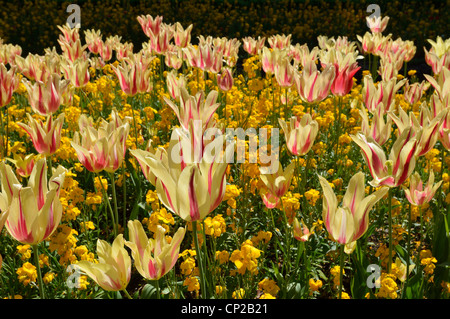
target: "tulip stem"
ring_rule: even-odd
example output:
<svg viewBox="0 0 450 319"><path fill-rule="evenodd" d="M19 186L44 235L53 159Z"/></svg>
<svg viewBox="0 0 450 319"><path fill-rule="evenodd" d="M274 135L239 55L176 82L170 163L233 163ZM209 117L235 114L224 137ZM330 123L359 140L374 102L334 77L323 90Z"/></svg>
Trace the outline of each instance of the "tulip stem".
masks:
<svg viewBox="0 0 450 319"><path fill-rule="evenodd" d="M389 224L388 232L389 240L389 246L388 273L391 273L392 259L392 188L389 188L388 194L389 194L388 198L389 204L388 202L389 208L388 222Z"/></svg>
<svg viewBox="0 0 450 319"><path fill-rule="evenodd" d="M113 225L114 237L117 237L118 233L116 224L114 212L111 205L109 198L107 195L105 188L104 189L103 184L101 181L100 176L101 175L97 174L98 179L102 189L103 196L109 208L111 215Z"/></svg>
<svg viewBox="0 0 450 319"><path fill-rule="evenodd" d="M411 219L412 209L412 204L409 204L408 219L408 223L407 250L406 270L406 280L404 288L403 292L404 290L405 292L408 285L410 263L410 259L411 239L411 233L412 223Z"/></svg>
<svg viewBox="0 0 450 319"><path fill-rule="evenodd" d="M205 271L203 261L203 259L201 255L202 253L199 246L197 230L197 221L192 221L192 225L193 231L194 241L196 252L197 258L198 256L198 261L200 273L200 283L202 292L202 296L205 300L206 299L207 293L206 284Z"/></svg>
<svg viewBox="0 0 450 319"><path fill-rule="evenodd" d="M343 279L344 261L344 249L345 245L341 243L340 248L340 267L339 272L340 270L339 279L340 277L339 284L339 299L342 299L342 295Z"/></svg>
<svg viewBox="0 0 450 319"><path fill-rule="evenodd" d="M117 233L118 231L119 220L117 198L115 184L115 180L114 173L109 173L111 180L112 189L112 193L114 205L114 210L115 226ZM125 224L125 219L124 221L124 226Z"/></svg>
<svg viewBox="0 0 450 319"><path fill-rule="evenodd" d="M39 262L39 257L38 244L34 244L33 247L33 249L35 264L37 271L38 286L40 294L40 298L43 299L45 299L44 285L43 282L42 275Z"/></svg>
<svg viewBox="0 0 450 319"><path fill-rule="evenodd" d="M127 298L131 300L133 299L126 289L126 288L122 290Z"/></svg>

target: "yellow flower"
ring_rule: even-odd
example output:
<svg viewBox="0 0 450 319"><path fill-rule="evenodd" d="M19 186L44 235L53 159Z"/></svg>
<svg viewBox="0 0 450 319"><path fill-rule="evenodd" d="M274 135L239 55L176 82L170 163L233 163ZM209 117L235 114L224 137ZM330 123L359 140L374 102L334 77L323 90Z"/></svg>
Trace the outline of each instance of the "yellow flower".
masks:
<svg viewBox="0 0 450 319"><path fill-rule="evenodd" d="M188 277L184 280L183 285L183 286L187 286L188 291L193 292L198 292L200 289L200 285L198 279L195 277Z"/></svg>
<svg viewBox="0 0 450 319"><path fill-rule="evenodd" d="M323 284L321 280L320 279L318 280L317 281L312 278L310 278L309 281L309 286L311 293L316 292L321 288Z"/></svg>
<svg viewBox="0 0 450 319"><path fill-rule="evenodd" d="M23 283L24 286L26 286L32 282L36 282L37 277L37 273L36 268L35 266L28 262L25 262L21 267L17 269L16 273L18 276L19 282Z"/></svg>
<svg viewBox="0 0 450 319"><path fill-rule="evenodd" d="M49 284L56 276L56 274L51 272L46 272L48 273L45 273L43 277L43 281L45 284Z"/></svg>
<svg viewBox="0 0 450 319"><path fill-rule="evenodd" d="M385 298L396 299L397 297L397 293L398 287L396 282L395 281L395 276L390 274L382 273L381 278L381 285L378 292L376 294L377 298Z"/></svg>
<svg viewBox="0 0 450 319"><path fill-rule="evenodd" d="M204 220L205 234L210 236L219 237L221 234L226 232L226 224L224 219L221 214L219 214L213 218L209 217L208 217Z"/></svg>
<svg viewBox="0 0 450 319"><path fill-rule="evenodd" d="M88 230L88 229L93 230L95 229L95 226L93 222L91 221L87 221L85 222L80 222L80 229L82 233Z"/></svg>
<svg viewBox="0 0 450 319"><path fill-rule="evenodd" d="M216 251L216 255L215 253L216 258L219 262L219 264L223 264L227 262L229 260L230 256L229 252L225 250L221 250L223 251Z"/></svg>
<svg viewBox="0 0 450 319"><path fill-rule="evenodd" d="M277 285L275 281L271 279L266 278L264 279L258 283L258 288L264 292L265 293L267 293L275 297L280 289Z"/></svg>
<svg viewBox="0 0 450 319"><path fill-rule="evenodd" d="M25 245L18 245L17 247L17 251L20 255L21 253L21 259L24 261L30 258L31 258L31 246L27 244Z"/></svg>
<svg viewBox="0 0 450 319"><path fill-rule="evenodd" d="M317 201L320 197L320 192L314 189L308 190L310 191L305 192L305 196L308 201L310 205L315 206L315 205Z"/></svg>
<svg viewBox="0 0 450 319"><path fill-rule="evenodd" d="M258 266L257 258L259 258L262 251L254 247L250 240L246 240L241 246L241 250L234 250L230 258L230 260L237 266L239 274L244 274L247 270L253 274L258 274L257 264Z"/></svg>
<svg viewBox="0 0 450 319"><path fill-rule="evenodd" d="M232 295L232 299L244 299L245 294L245 290L241 288L242 289L240 289L233 291Z"/></svg>

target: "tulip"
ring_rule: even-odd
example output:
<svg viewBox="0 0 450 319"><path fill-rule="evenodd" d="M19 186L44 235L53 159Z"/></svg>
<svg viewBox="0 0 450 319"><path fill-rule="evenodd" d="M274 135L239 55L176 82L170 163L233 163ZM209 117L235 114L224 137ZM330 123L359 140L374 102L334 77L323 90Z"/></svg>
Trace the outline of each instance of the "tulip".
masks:
<svg viewBox="0 0 450 319"><path fill-rule="evenodd" d="M175 46L171 46L165 53L165 57L164 61L167 66L169 67L177 70L181 68L183 61L183 53L182 49Z"/></svg>
<svg viewBox="0 0 450 319"><path fill-rule="evenodd" d="M404 130L394 143L389 155L389 160L387 160L383 148L370 136L365 136L360 133L351 136L352 140L360 147L365 161L368 166L373 179L370 183L373 187L383 186L396 187L401 185L411 174L414 169L416 160L417 142L416 137L411 137L413 129L410 127Z"/></svg>
<svg viewBox="0 0 450 319"><path fill-rule="evenodd" d="M185 236L185 228L179 228L169 243L165 237L165 229L159 225L157 226L155 239L151 238L148 238L140 221L135 220L133 221L128 221L129 236L130 240L125 242L125 245L131 249L135 267L142 276L148 280L158 280L170 271L174 266L178 258L180 246Z"/></svg>
<svg viewBox="0 0 450 319"><path fill-rule="evenodd" d="M173 71L167 73L166 85L170 95L173 99L179 101L181 93L181 88L186 88L187 83L186 78L183 74L179 74L177 78L177 73L175 70L171 70Z"/></svg>
<svg viewBox="0 0 450 319"><path fill-rule="evenodd" d="M321 176L318 177L323 191L323 220L326 227L333 240L343 245L351 244L364 235L368 228L369 222L369 214L373 206L386 195L388 191L388 187L382 187L368 196L365 196L365 181L363 172L358 172L351 178L346 192L342 201L342 207L338 207L338 200L333 190L327 180Z"/></svg>
<svg viewBox="0 0 450 319"><path fill-rule="evenodd" d="M83 58L79 58L72 62L67 60L63 60L61 64L61 68L66 79L68 79L74 87L79 88L84 87L90 80L90 74L88 69L89 67L89 60Z"/></svg>
<svg viewBox="0 0 450 319"><path fill-rule="evenodd" d="M305 65L301 73L295 73L295 77L294 77L297 90L302 100L309 103L315 103L319 102L323 100L327 97L329 93L336 74L335 67L332 65L328 65L321 73L317 68L315 62L309 61L307 65Z"/></svg>
<svg viewBox="0 0 450 319"><path fill-rule="evenodd" d="M230 67L234 67L235 66L238 59L239 49L241 42L237 39L236 38L230 39L225 38L227 37L224 37L220 38L214 38L213 41L214 49L218 51L219 53L223 55L223 58L228 66Z"/></svg>
<svg viewBox="0 0 450 319"><path fill-rule="evenodd" d="M151 70L148 68L148 64L146 60L140 61L137 57L133 56L132 58L123 59L126 62L116 67L112 67L119 81L120 86L123 92L129 96L133 96L139 93L145 93L151 91L153 87L152 83L150 80L150 74Z"/></svg>
<svg viewBox="0 0 450 319"><path fill-rule="evenodd" d="M217 73L217 83L219 88L223 91L228 91L232 88L233 84L233 79L232 70L228 67L223 67L221 73Z"/></svg>
<svg viewBox="0 0 450 319"><path fill-rule="evenodd" d="M75 150L79 160L87 170L97 173L103 170L113 174L121 165L124 159L126 151L126 141L130 128L127 118L124 124L117 114L117 111L113 110L111 122L106 122L103 118L97 131L92 124L92 119L88 119L86 115L82 114L79 120L79 125L80 131L75 133L71 145Z"/></svg>
<svg viewBox="0 0 450 319"><path fill-rule="evenodd" d="M114 240L112 245L103 240L99 239L97 241L97 247L98 263L95 263L87 261L80 261L74 265L87 275L93 280L102 288L107 291L124 291L127 295L126 288L131 278L131 267L132 265L131 258L124 246L125 242L122 234L119 234Z"/></svg>
<svg viewBox="0 0 450 319"><path fill-rule="evenodd" d="M188 131L189 122L192 120L196 121L197 120L202 121L203 125L203 129L212 126L215 120L214 115L215 112L220 105L220 103L216 103L218 95L218 91L210 91L205 100L205 93L202 91L197 92L195 96L190 95L185 87L180 87L179 106L174 103L165 97L164 100L175 113L181 126Z"/></svg>
<svg viewBox="0 0 450 319"><path fill-rule="evenodd" d="M64 41L69 43L73 43L80 39L79 34L78 28L71 28L69 24L66 24L62 26L58 26L57 25L58 29L63 33L59 35L59 41Z"/></svg>
<svg viewBox="0 0 450 319"><path fill-rule="evenodd" d="M257 39L250 37L245 37L243 40L243 49L248 53L251 55L255 55L260 53L264 46L266 38L258 36L258 39Z"/></svg>
<svg viewBox="0 0 450 319"><path fill-rule="evenodd" d="M389 17L387 16L382 19L381 16L374 16L372 17L366 17L367 25L373 34L374 33L382 33L385 29L388 23L389 19Z"/></svg>
<svg viewBox="0 0 450 319"><path fill-rule="evenodd" d="M287 35L287 36L283 34L282 35L278 34L276 35L271 36L268 38L268 42L271 48L274 49L284 49L289 47L291 43L291 34Z"/></svg>
<svg viewBox="0 0 450 319"><path fill-rule="evenodd" d="M317 121L311 119L311 114L307 113L303 115L300 121L294 115L290 120L289 127L283 119L279 119L279 123L284 132L286 143L287 148L292 155L297 156L301 156L307 154L311 148L318 133L319 127Z"/></svg>
<svg viewBox="0 0 450 319"><path fill-rule="evenodd" d="M287 56L281 56L276 62L274 70L275 77L279 86L284 87L291 87L294 81L294 76L295 70Z"/></svg>
<svg viewBox="0 0 450 319"><path fill-rule="evenodd" d="M362 108L359 113L360 113L362 119L361 128L361 132L366 136L370 136L381 146L385 144L390 137L392 129L392 121L391 117L387 117L385 122L383 115L378 113L379 112L374 113L372 117L371 124L369 124L369 118L367 112Z"/></svg>
<svg viewBox="0 0 450 319"><path fill-rule="evenodd" d="M336 57L327 61L322 60L322 64L326 67L327 64L330 63L334 64L336 74L333 82L331 86L331 91L334 95L339 96L344 96L348 94L351 90L353 85L353 79L354 75L358 72L360 68L356 60L358 57L352 52L347 53L345 55L335 49L331 49L329 52L334 53Z"/></svg>
<svg viewBox="0 0 450 319"><path fill-rule="evenodd" d="M270 49L266 47L263 47L261 52L260 54L260 58L263 71L269 75L271 75L275 73L275 66L277 62L277 60L284 56L286 51L282 51L276 48L274 49Z"/></svg>
<svg viewBox="0 0 450 319"><path fill-rule="evenodd" d="M2 62L0 65L0 108L6 105L11 101L13 93L19 85L19 81L18 77L15 73L15 68L12 68L8 71Z"/></svg>
<svg viewBox="0 0 450 319"><path fill-rule="evenodd" d="M441 56L438 56L436 52L434 52L432 48L429 52L424 46L425 58L425 62L431 67L433 74L440 74L442 69L445 68L450 68L450 49Z"/></svg>
<svg viewBox="0 0 450 319"><path fill-rule="evenodd" d="M276 207L279 203L281 199L289 189L294 172L295 166L295 162L291 162L283 172L283 169L281 163L277 163L279 169L275 172L268 172L265 167L260 167L260 179L264 184L266 188L261 194L263 201L267 208L271 209Z"/></svg>
<svg viewBox="0 0 450 319"><path fill-rule="evenodd" d="M370 76L364 76L364 83L362 93L364 104L369 112L373 113L377 111L383 110L384 113L389 112L395 103L395 96L397 92L403 85L408 79L404 79L398 82L395 78L388 81L381 81L378 83L378 87L375 86L373 78ZM380 105L383 102L383 107L381 110Z"/></svg>
<svg viewBox="0 0 450 319"><path fill-rule="evenodd" d="M163 20L163 16L157 16L154 18L150 15L141 15L137 17L137 19L141 26L145 34L149 37L151 37L151 34L157 34L159 33L161 24Z"/></svg>
<svg viewBox="0 0 450 319"><path fill-rule="evenodd" d="M225 139L225 135L217 135L213 141L208 144L204 136L194 136L193 130L188 134L180 130L174 130L168 149L161 149L161 154L148 152L139 158L149 167L155 177L156 189L161 202L171 211L186 221L193 221L202 220L220 204L224 196L226 187L226 169L230 153L234 149L234 145L230 143L222 155L222 149ZM139 157L137 151L131 154ZM199 150L196 145L201 145Z"/></svg>
<svg viewBox="0 0 450 319"><path fill-rule="evenodd" d="M296 217L295 216L293 223L293 234L295 239L299 241L305 242L308 241L312 233L312 229L310 231L302 219L300 223Z"/></svg>
<svg viewBox="0 0 450 319"><path fill-rule="evenodd" d="M57 40L60 45L63 52L63 57L69 61L73 63L77 60L81 58L86 54L85 49L87 48L87 44L86 44L82 46L81 43L80 39L79 39L74 42L68 42L64 40Z"/></svg>
<svg viewBox="0 0 450 319"><path fill-rule="evenodd" d="M424 190L422 181L420 175L416 172L412 175L410 179L409 188L404 187L405 195L408 200L412 205L416 206L420 206L430 202L434 196L437 190L443 182L442 180L434 185L434 173L435 172L431 171L429 177L429 178Z"/></svg>
<svg viewBox="0 0 450 319"><path fill-rule="evenodd" d="M157 54L164 54L169 48L169 44L173 36L173 30L170 29L167 25L163 24L161 24L160 28L158 33L154 33L150 30L148 31L150 35L150 46L153 52Z"/></svg>
<svg viewBox="0 0 450 319"><path fill-rule="evenodd" d="M29 177L31 173L38 158L36 155L32 154L27 155L24 157L20 155L16 154L14 154L14 159L7 159L11 162L15 164L17 174L23 177Z"/></svg>
<svg viewBox="0 0 450 319"><path fill-rule="evenodd" d="M404 97L405 101L411 105L413 105L419 101L422 97L425 92L429 87L429 83L425 82L425 81L413 83L411 84L407 81L404 88Z"/></svg>
<svg viewBox="0 0 450 319"><path fill-rule="evenodd" d="M61 113L54 121L51 115L47 116L46 122L44 123L40 120L35 120L31 115L27 113L27 116L29 120L29 125L18 123L18 125L24 129L30 137L37 152L44 156L48 156L53 154L57 151L60 146L61 138L61 132L64 121L65 114Z"/></svg>
<svg viewBox="0 0 450 319"><path fill-rule="evenodd" d="M67 170L61 166L54 170L49 182L47 184L47 169L46 160L43 158L36 163L32 171L28 181L28 185L24 187L20 184L11 167L3 163L0 163L0 172L2 188L0 209L3 211L8 211L8 217L5 226L10 235L18 241L24 244L36 245L50 236L55 230L59 224L62 216L63 208L59 198L60 190L63 184L65 175Z"/></svg>
<svg viewBox="0 0 450 319"><path fill-rule="evenodd" d="M190 24L185 30L183 27L178 21L175 25L174 32L174 41L177 46L182 48L187 46L190 42L191 38L191 31L194 25Z"/></svg>
<svg viewBox="0 0 450 319"><path fill-rule="evenodd" d="M86 30L85 32L84 30L85 36L85 40L89 51L95 54L98 54L100 49L100 43L102 40L101 31L99 30Z"/></svg>
<svg viewBox="0 0 450 319"><path fill-rule="evenodd" d="M24 82L28 92L28 99L33 110L35 112L41 115L45 116L56 112L61 104L62 100L62 95L65 89L64 87L69 85L69 82L66 80L61 80L61 76L55 73L48 76L46 82L37 81L32 85L27 81Z"/></svg>

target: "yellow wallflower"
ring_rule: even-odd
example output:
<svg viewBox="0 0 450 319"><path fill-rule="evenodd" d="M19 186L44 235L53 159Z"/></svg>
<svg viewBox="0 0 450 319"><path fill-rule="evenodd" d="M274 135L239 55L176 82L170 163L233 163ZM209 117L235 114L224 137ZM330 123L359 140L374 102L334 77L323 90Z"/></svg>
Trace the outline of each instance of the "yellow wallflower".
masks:
<svg viewBox="0 0 450 319"><path fill-rule="evenodd" d="M21 259L24 261L30 258L31 258L31 246L27 244L25 245L18 245L17 248L16 247L18 253L21 254Z"/></svg>
<svg viewBox="0 0 450 319"><path fill-rule="evenodd" d="M232 295L232 299L244 299L245 294L245 290L241 288L242 289L240 289L233 291Z"/></svg>
<svg viewBox="0 0 450 319"><path fill-rule="evenodd" d="M234 250L230 258L230 259L236 266L240 274L244 274L247 270L253 274L257 274L258 272L257 266L258 264L257 260L260 256L262 251L254 247L250 240L246 240L241 246L241 250Z"/></svg>
<svg viewBox="0 0 450 319"><path fill-rule="evenodd" d="M258 283L258 288L264 292L265 293L267 293L273 296L276 296L280 289L277 285L275 281L271 279L265 278L263 280Z"/></svg>
<svg viewBox="0 0 450 319"><path fill-rule="evenodd" d="M28 262L25 262L21 267L17 269L16 273L18 276L19 282L23 283L24 286L26 286L32 282L36 282L37 277L37 273L36 268L35 266Z"/></svg>

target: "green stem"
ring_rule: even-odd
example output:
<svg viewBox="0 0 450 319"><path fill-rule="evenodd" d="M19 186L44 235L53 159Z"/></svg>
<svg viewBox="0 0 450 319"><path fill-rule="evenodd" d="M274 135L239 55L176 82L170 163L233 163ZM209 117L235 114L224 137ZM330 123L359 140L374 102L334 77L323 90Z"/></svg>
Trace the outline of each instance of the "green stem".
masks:
<svg viewBox="0 0 450 319"><path fill-rule="evenodd" d="M127 298L131 300L133 299L131 295L130 295L126 289L125 287L123 290L122 290Z"/></svg>
<svg viewBox="0 0 450 319"><path fill-rule="evenodd" d="M198 240L197 227L197 221L192 221L193 234L194 238L194 242L196 251L196 255L197 255L200 273L200 282L202 293L202 298L206 299L207 295L206 282L205 272L202 255Z"/></svg>
<svg viewBox="0 0 450 319"><path fill-rule="evenodd" d="M115 215L112 207L108 196L107 195L105 188L104 188L100 178L100 176L101 175L97 174L98 179L102 189L103 196L109 208L111 215L113 225L114 237L114 238L117 237L118 233L118 231L116 223Z"/></svg>
<svg viewBox="0 0 450 319"><path fill-rule="evenodd" d="M406 291L407 286L408 288L409 276L410 261L411 247L411 233L412 223L411 218L412 208L412 204L409 205L408 218L408 224L407 249L406 272L406 280L404 288L403 292L404 291Z"/></svg>
<svg viewBox="0 0 450 319"><path fill-rule="evenodd" d="M39 257L38 244L34 244L33 247L33 251L34 255L35 265L37 269L38 289L39 287L40 297L41 299L45 299L45 296L44 287L42 275L39 262Z"/></svg>
<svg viewBox="0 0 450 319"><path fill-rule="evenodd" d="M388 219L389 227L388 231L389 241L389 250L388 269L388 273L391 273L392 261L392 188L389 188L388 194L390 195L388 196L389 204L388 202L389 208L389 212Z"/></svg>
<svg viewBox="0 0 450 319"><path fill-rule="evenodd" d="M110 175L112 187L112 192L114 207L114 213L116 224L115 228L116 227L118 233L118 226L119 222L118 211L117 197L115 185L115 178L114 173L109 173Z"/></svg>
<svg viewBox="0 0 450 319"><path fill-rule="evenodd" d="M339 289L339 293L338 298L341 299L342 299L342 295L343 279L344 261L344 249L345 245L341 243L340 248L340 272Z"/></svg>

